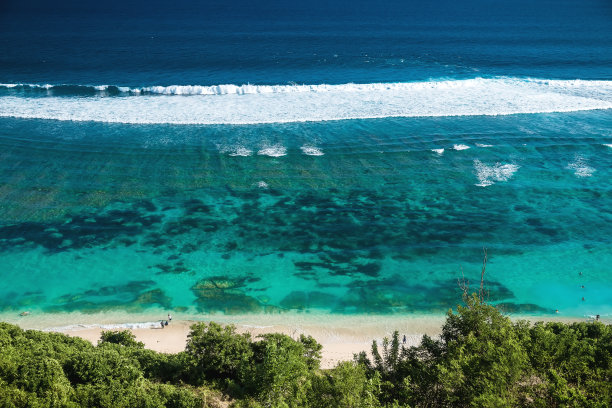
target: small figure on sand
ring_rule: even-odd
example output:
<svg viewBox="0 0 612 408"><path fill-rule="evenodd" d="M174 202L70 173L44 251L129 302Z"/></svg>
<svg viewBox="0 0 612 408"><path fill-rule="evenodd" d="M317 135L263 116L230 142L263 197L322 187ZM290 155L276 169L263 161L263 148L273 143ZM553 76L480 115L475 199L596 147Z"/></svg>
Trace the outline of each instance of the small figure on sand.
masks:
<svg viewBox="0 0 612 408"><path fill-rule="evenodd" d="M171 322L172 321L172 317L170 313L168 313L168 321Z"/></svg>
<svg viewBox="0 0 612 408"><path fill-rule="evenodd" d="M164 323L164 321L160 321L161 326L162 330L165 326Z"/></svg>
<svg viewBox="0 0 612 408"><path fill-rule="evenodd" d="M168 326L169 322L168 324L168 321L165 321L163 324L166 326Z"/></svg>
<svg viewBox="0 0 612 408"><path fill-rule="evenodd" d="M403 335L403 344L405 345L407 340L406 335Z"/></svg>
<svg viewBox="0 0 612 408"><path fill-rule="evenodd" d="M25 312L21 312L19 315L23 317L23 316L27 316L31 313L28 311L23 311Z"/></svg>

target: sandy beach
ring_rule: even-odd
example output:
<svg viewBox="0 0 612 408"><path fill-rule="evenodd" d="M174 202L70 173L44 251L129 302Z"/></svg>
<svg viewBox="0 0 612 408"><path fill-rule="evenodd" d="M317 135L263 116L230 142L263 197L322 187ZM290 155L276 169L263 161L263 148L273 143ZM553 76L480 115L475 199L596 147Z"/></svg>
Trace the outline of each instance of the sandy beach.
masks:
<svg viewBox="0 0 612 408"><path fill-rule="evenodd" d="M283 333L296 339L301 334L313 336L323 346L321 368L333 368L339 361L352 360L354 352L369 351L373 340L380 340L398 330L402 337L406 335L407 345L417 345L424 334L435 336L439 334L445 318L443 315L417 315L413 316L389 315L334 315L314 313L301 313L226 315L189 315L173 314L173 320L163 330L159 324L160 318L165 318L167 313L137 314L116 311L112 313L85 314L79 313L39 314L2 316L3 321L16 324L25 329L35 329L62 333L83 338L96 344L102 330L121 330L128 329L148 348L159 352L174 353L184 351L191 324L201 321L213 321L223 324L233 324L240 333L248 332L254 337L267 333Z"/></svg>
<svg viewBox="0 0 612 408"><path fill-rule="evenodd" d="M254 337L266 333L279 332L295 337L300 333L311 334L323 345L321 365L322 368L332 368L340 361L353 359L353 354L364 350L369 351L372 339L367 340L368 336L346 329L333 333L321 328L314 328L310 330L301 330L288 326L276 326L261 328L242 326L237 326L238 332L243 333L248 332ZM163 329L159 327L129 329L136 337L138 341L144 342L146 348L165 353L176 353L184 350L190 326L195 322L182 321L172 323ZM95 344L99 339L101 331L106 329L98 328L69 329L60 331L68 335L81 337ZM407 340L412 344L417 344L421 338L420 334L407 335Z"/></svg>
<svg viewBox="0 0 612 408"><path fill-rule="evenodd" d="M397 329L402 337L406 335L406 346L417 345L424 334L435 336L439 335L445 319L445 315L417 315L413 316L375 315L332 315L294 313L267 315L246 315L174 316L169 325L162 329L158 319L151 315L115 314L102 314L87 315L75 313L67 314L49 314L7 318L2 319L23 327L58 332L83 338L96 344L102 330L130 330L147 348L164 353L176 353L184 350L191 325L199 321L215 321L222 324L234 324L239 333L250 333L252 337L268 333L281 333L297 338L301 334L313 336L323 346L321 368L332 368L340 361L351 360L354 354L363 351L369 352L373 340L381 341L385 336L389 337ZM584 321L584 319L557 317L522 317L532 321L561 321L565 322Z"/></svg>
<svg viewBox="0 0 612 408"><path fill-rule="evenodd" d="M381 340L384 336L390 336L394 330L400 331L401 335L406 335L406 345L415 345L419 343L424 333L435 336L440 333L443 317L424 317L399 319L394 317L374 318L369 316L361 317L343 317L326 321L316 317L297 319L290 323L282 322L279 318L264 319L251 316L250 323L246 316L235 316L224 319L212 319L220 323L235 325L239 333L250 333L253 338L268 333L281 333L297 338L301 334L312 336L323 345L321 368L333 368L338 362L352 359L354 354L363 351L369 352L373 339ZM60 332L68 335L81 337L95 344L99 339L101 331L115 329L128 329L136 336L137 340L143 342L146 348L165 353L176 353L184 350L191 325L197 322L193 320L180 320L174 319L163 330L157 322L129 324L82 325L48 328L43 330Z"/></svg>

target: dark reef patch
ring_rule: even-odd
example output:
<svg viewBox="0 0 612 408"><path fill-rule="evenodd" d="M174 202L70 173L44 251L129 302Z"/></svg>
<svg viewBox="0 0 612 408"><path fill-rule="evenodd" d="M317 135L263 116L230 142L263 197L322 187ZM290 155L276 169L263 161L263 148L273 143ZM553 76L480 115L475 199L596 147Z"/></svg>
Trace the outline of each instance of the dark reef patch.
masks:
<svg viewBox="0 0 612 408"><path fill-rule="evenodd" d="M184 203L183 207L186 215L192 215L200 213L203 214L207 214L211 212L211 206L207 205L202 201L198 199L193 198L193 199L188 200Z"/></svg>
<svg viewBox="0 0 612 408"><path fill-rule="evenodd" d="M353 254L347 255L347 251L341 251L341 254L336 254L332 252L328 253L320 253L316 255L321 259L317 262L305 261L295 261L294 265L298 271L295 276L305 275L305 272L312 272L318 269L323 269L327 270L330 276L351 276L356 274L360 274L372 277L377 277L382 269L381 263L364 261L360 260L357 254Z"/></svg>
<svg viewBox="0 0 612 408"><path fill-rule="evenodd" d="M98 289L94 289L88 290L83 293L83 296L95 297L99 297L121 295L126 294L131 295L140 293L145 290L155 285L155 282L149 280L145 281L132 281L127 283L123 285L113 286L105 286Z"/></svg>
<svg viewBox="0 0 612 408"><path fill-rule="evenodd" d="M30 292L21 293L13 292L9 292L6 296L0 297L0 311L18 311L25 308L37 308L46 301L46 298L41 291L32 291Z"/></svg>
<svg viewBox="0 0 612 408"><path fill-rule="evenodd" d="M186 273L190 275L194 275L196 273L191 270L185 266L183 261L176 261L178 262L171 263L157 264L153 266L149 266L149 268L155 268L159 269L156 275L167 274L181 274Z"/></svg>
<svg viewBox="0 0 612 408"><path fill-rule="evenodd" d="M345 295L340 299L334 311L342 313L380 313L443 312L462 302L462 292L455 280L431 282L427 285L419 283L411 284L404 281L398 276L387 279L369 280L368 281L358 280L352 282L348 285L349 289ZM515 297L511 291L498 282L491 282L487 287L490 299L501 300Z"/></svg>
<svg viewBox="0 0 612 408"><path fill-rule="evenodd" d="M21 246L32 245L38 245L51 252L57 252L87 248L100 247L108 244L115 239L121 239L116 242L126 245L133 245L134 241L125 239L139 235L147 229L161 221L161 216L141 213L131 208L126 209L114 209L99 213L89 213L72 216L62 222L45 223L29 222L4 226L0 227L0 250L5 250Z"/></svg>
<svg viewBox="0 0 612 408"><path fill-rule="evenodd" d="M199 311L204 313L217 312L222 312L227 314L250 313L255 313L265 311L270 311L275 308L264 304L254 297L245 294L245 287L250 277L242 277L232 278L225 276L215 276L199 280L191 289L196 297L196 306Z"/></svg>
<svg viewBox="0 0 612 408"><path fill-rule="evenodd" d="M555 230L534 215L530 207L517 207L496 217L485 216L478 210L480 202L469 197L462 207L442 197L413 196L399 191L378 191L374 188L343 191L337 189L301 190L228 190L202 190L190 196L169 196L129 203L115 202L98 212L83 212L57 222L28 222L0 226L0 251L41 246L49 254L86 248L109 249L128 246L134 255L160 256L149 263L151 276L162 274L182 275L180 280L196 273L190 269L199 259L214 258L210 264L245 262L247 267L255 267L261 256L268 256L284 268L293 261L295 275L321 291L297 291L289 293L274 307L251 295L262 288L252 288L255 277L213 277L200 280L190 288L197 298L196 305L199 311L234 313L270 311L275 307L290 309L326 308L338 313L376 313L444 311L462 301L456 280L424 282L438 275L434 267L390 277L391 269L440 256L459 265L479 260L480 242L488 242L499 231L517 241L497 246L491 253L517 255L522 252L516 248L566 239L567 232ZM171 301L150 281L136 281L125 287L104 287L62 297L54 308L58 310L93 310L97 308L132 308L150 304L167 305ZM530 305L508 303L514 296L510 290L498 282L489 282L489 301L506 305L511 310L530 312ZM339 297L326 294L325 288L347 287L346 293ZM11 300L0 304L0 308L11 307L21 301ZM45 300L32 295L25 303ZM88 251L78 252L80 259L86 259ZM509 222L511 217L519 217L519 222ZM421 281L410 280L418 275Z"/></svg>
<svg viewBox="0 0 612 408"><path fill-rule="evenodd" d="M378 276L381 269L381 265L377 263L371 262L373 263L360 264L354 265L356 272L372 277L374 277Z"/></svg>
<svg viewBox="0 0 612 408"><path fill-rule="evenodd" d="M151 213L157 211L157 208L155 204L150 200L140 200L135 203L135 208L146 211Z"/></svg>
<svg viewBox="0 0 612 408"><path fill-rule="evenodd" d="M132 281L124 285L112 286L105 286L98 289L87 290L81 293L71 294L64 295L57 299L54 305L43 308L48 312L63 312L78 311L86 313L94 313L107 310L115 310L140 311L152 306L157 306L168 309L172 309L171 299L160 289L154 287L155 282L151 281Z"/></svg>

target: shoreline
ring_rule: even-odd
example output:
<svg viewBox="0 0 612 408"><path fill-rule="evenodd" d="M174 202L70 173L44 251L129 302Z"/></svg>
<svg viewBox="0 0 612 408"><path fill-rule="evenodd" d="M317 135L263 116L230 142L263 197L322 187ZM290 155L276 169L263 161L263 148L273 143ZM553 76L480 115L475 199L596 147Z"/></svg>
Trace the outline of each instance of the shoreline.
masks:
<svg viewBox="0 0 612 408"><path fill-rule="evenodd" d="M160 318L168 315L161 312L153 315L146 315L123 313L104 313L88 315L76 313L32 315L1 320L16 324L25 329L34 329L62 333L67 335L80 337L96 344L103 330L129 330L148 348L158 352L173 353L184 351L191 324L212 321L223 324L235 324L238 333L250 333L252 337L269 333L282 333L296 339L301 334L313 336L323 347L322 351L321 368L332 368L340 361L352 360L354 354L363 351L369 352L373 339L380 341L385 336L390 336L395 329L407 337L406 346L418 345L424 333L433 336L439 334L445 318L444 314L436 315L396 316L366 315L335 315L312 313L294 313L251 315L183 315L172 313L173 319L163 330L159 325Z"/></svg>
<svg viewBox="0 0 612 408"><path fill-rule="evenodd" d="M1 315L0 320L17 325L23 328L62 333L67 335L80 337L96 344L103 330L129 330L135 335L137 340L143 342L146 348L165 353L176 353L184 350L191 325L198 322L213 321L223 324L235 324L238 333L250 333L253 338L268 333L282 333L295 338L301 334L313 336L323 347L322 351L321 368L332 368L340 361L352 360L353 354L365 351L369 354L373 340L381 341L383 337L390 337L394 330L400 331L400 338L406 335L406 346L418 345L423 335L435 336L439 335L446 318L446 314L418 315L337 315L310 313L289 313L256 315L252 314L240 315L187 315L173 314L173 319L168 326L162 329L159 323L160 319L154 317L167 316L161 312L153 314L114 313L99 313L90 315L79 313L48 314L11 317ZM556 316L524 316L509 316L513 320L527 320L533 323L540 321L558 321L568 323L589 320L584 318ZM610 318L606 317L600 321L610 324Z"/></svg>
<svg viewBox="0 0 612 408"><path fill-rule="evenodd" d="M249 333L253 338L268 333L280 333L285 334L295 339L301 334L313 336L323 347L322 351L321 368L328 369L335 367L337 363L341 361L352 360L354 354L365 351L369 354L373 338L365 334L360 334L358 330L353 330L346 328L338 328L332 331L324 327L284 325L260 326L236 325L237 333ZM184 351L191 325L198 322L194 321L173 321L166 328L157 327L153 324L149 328L144 327L132 328L127 329L135 335L137 341L143 342L146 348L165 353L176 353ZM86 328L55 329L48 330L82 338L96 344L102 331L107 329L100 327L90 327ZM419 334L407 335L407 345L417 345L423 336Z"/></svg>

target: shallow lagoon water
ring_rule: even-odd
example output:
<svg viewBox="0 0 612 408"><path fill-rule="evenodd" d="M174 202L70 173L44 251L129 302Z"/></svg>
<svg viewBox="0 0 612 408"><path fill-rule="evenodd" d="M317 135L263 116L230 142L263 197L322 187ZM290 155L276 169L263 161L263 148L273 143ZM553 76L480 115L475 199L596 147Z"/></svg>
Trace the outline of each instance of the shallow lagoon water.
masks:
<svg viewBox="0 0 612 408"><path fill-rule="evenodd" d="M494 4L484 0L379 3L366 0L323 2L164 2L10 1L3 2L0 14L0 316L14 320L22 310L33 313L19 322L77 323L70 319L111 322L143 321L171 310L178 316L260 316L276 312L290 320L300 315L336 317L440 315L460 301L457 280L464 274L472 283L479 280L483 246L488 249L489 299L516 315L575 317L612 314L612 183L612 61L611 4L604 0L518 0Z"/></svg>
<svg viewBox="0 0 612 408"><path fill-rule="evenodd" d="M457 279L464 275L476 285L484 246L489 250L488 277L489 299L516 314L552 314L557 308L564 317L611 313L612 286L609 281L612 193L610 187L612 157L609 110L576 113L449 118L404 118L247 126L190 126L103 124L2 118L0 262L9 273L0 291L3 313L128 311L145 314L148 308L161 308L189 314L208 313L240 314L297 311L338 314L394 314L442 313L460 301Z"/></svg>

